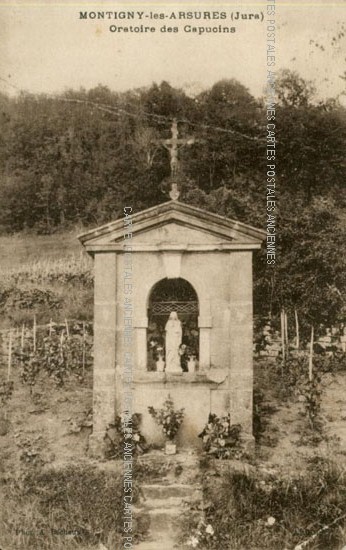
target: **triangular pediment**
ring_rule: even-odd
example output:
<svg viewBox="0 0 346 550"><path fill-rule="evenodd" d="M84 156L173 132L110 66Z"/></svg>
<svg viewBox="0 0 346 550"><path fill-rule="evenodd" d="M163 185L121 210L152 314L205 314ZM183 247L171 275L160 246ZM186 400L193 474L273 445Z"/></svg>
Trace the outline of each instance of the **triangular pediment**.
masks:
<svg viewBox="0 0 346 550"><path fill-rule="evenodd" d="M168 202L140 212L134 213L127 209L128 217L120 219L92 230L78 237L87 250L94 251L118 246L124 244L124 235L132 232L132 242L139 248L153 247L170 248L175 246L182 247L195 247L199 248L215 246L217 247L246 245L246 248L258 248L265 235L263 231L231 219L194 207L175 201Z"/></svg>

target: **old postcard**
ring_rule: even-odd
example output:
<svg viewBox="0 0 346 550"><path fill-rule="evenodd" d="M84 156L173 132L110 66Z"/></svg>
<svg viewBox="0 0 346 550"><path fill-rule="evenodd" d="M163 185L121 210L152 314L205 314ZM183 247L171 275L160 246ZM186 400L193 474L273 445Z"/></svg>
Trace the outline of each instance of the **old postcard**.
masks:
<svg viewBox="0 0 346 550"><path fill-rule="evenodd" d="M1 3L0 101L1 105L0 176L0 550L285 550L346 549L346 315L345 298L346 2L291 2L270 0L249 2L71 2L19 0Z"/></svg>

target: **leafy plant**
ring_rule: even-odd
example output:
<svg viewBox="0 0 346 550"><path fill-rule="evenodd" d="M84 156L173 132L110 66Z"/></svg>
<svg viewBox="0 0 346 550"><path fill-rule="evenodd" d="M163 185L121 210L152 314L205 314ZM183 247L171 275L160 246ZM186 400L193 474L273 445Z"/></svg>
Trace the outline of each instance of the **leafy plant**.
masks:
<svg viewBox="0 0 346 550"><path fill-rule="evenodd" d="M10 311L15 308L22 309L32 309L40 305L44 306L51 310L61 308L61 301L51 290L42 290L37 288L29 289L30 290L15 288L13 288L7 292L7 297L4 302L3 306L6 311Z"/></svg>
<svg viewBox="0 0 346 550"><path fill-rule="evenodd" d="M241 442L240 438L241 428L239 424L232 425L230 419L230 414L220 418L216 414L210 413L208 418L208 422L203 430L198 436L202 438L204 450L209 454L217 458L223 459L227 458L240 456L241 452Z"/></svg>
<svg viewBox="0 0 346 550"><path fill-rule="evenodd" d="M330 355L314 355L314 365L317 372L322 373L328 373L335 374L339 372L346 371L346 355L343 351L338 351Z"/></svg>
<svg viewBox="0 0 346 550"><path fill-rule="evenodd" d="M14 385L13 381L4 381L0 382L0 401L1 407L5 407L8 402L12 396L14 387Z"/></svg>
<svg viewBox="0 0 346 550"><path fill-rule="evenodd" d="M289 357L283 368L278 362L278 368L282 371L279 377L281 384L281 393L285 398L294 396L300 400L304 405L305 413L308 419L310 428L316 431L322 431L322 422L320 418L320 413L322 389L321 377L315 364L311 380L308 372L308 359L306 355L297 357ZM326 366L326 371L329 369Z"/></svg>
<svg viewBox="0 0 346 550"><path fill-rule="evenodd" d="M297 387L302 376L305 376L308 368L307 360L306 356L289 356L286 360L284 366L281 358L277 358L276 367L278 376L278 380L280 384L280 397L285 400L292 397L297 394Z"/></svg>
<svg viewBox="0 0 346 550"><path fill-rule="evenodd" d="M116 416L113 422L108 425L105 436L105 457L109 459L118 458L122 457L124 453L124 444L128 439L132 446L131 451L133 456L145 453L148 449L148 445L145 438L140 431L141 415L137 413L133 413L130 423L125 427L122 419L120 416Z"/></svg>
<svg viewBox="0 0 346 550"><path fill-rule="evenodd" d="M270 402L266 401L264 392L257 388L254 388L253 395L253 433L256 442L268 446L275 447L279 440L278 433L278 428L270 424L270 416L278 409Z"/></svg>
<svg viewBox="0 0 346 550"><path fill-rule="evenodd" d="M148 407L148 411L158 425L162 427L162 430L165 436L169 440L174 440L175 437L183 421L184 415L184 408L177 411L174 410L174 404L172 399L169 394L161 409L156 409L151 406Z"/></svg>
<svg viewBox="0 0 346 550"><path fill-rule="evenodd" d="M33 348L30 342L26 341L24 347L19 347L14 351L14 355L18 361L21 371L20 375L23 382L29 385L31 389L35 384L40 373L45 372L54 380L55 384L59 387L63 386L67 377L72 375L80 381L83 380L85 365L90 363L90 359L92 343L90 338L78 333L67 336L54 331L48 336L42 336L37 337L36 349Z"/></svg>
<svg viewBox="0 0 346 550"><path fill-rule="evenodd" d="M308 376L301 378L298 389L299 393L303 400L304 405L306 414L308 418L311 429L316 430L321 429L322 425L319 416L321 404L321 397L322 391L321 384L321 380L320 375L314 374L311 380L307 377Z"/></svg>
<svg viewBox="0 0 346 550"><path fill-rule="evenodd" d="M37 467L41 468L44 464L44 461L41 455L40 449L31 442L29 441L25 441L18 445L22 448L20 455L20 460L27 466Z"/></svg>
<svg viewBox="0 0 346 550"><path fill-rule="evenodd" d="M41 372L42 364L41 358L33 351L26 350L22 350L18 355L20 362L21 367L20 374L21 379L25 384L29 385L30 390L30 394L32 394L32 389L35 384L40 373Z"/></svg>

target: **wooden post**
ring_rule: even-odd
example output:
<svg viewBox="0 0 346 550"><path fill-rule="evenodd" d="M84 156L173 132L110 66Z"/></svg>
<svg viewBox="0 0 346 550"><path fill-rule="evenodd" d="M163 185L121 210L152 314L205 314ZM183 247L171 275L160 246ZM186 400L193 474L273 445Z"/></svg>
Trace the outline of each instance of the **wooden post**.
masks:
<svg viewBox="0 0 346 550"><path fill-rule="evenodd" d="M68 339L70 335L69 332L69 328L67 318L65 318L66 334L66 335Z"/></svg>
<svg viewBox="0 0 346 550"><path fill-rule="evenodd" d="M8 355L8 366L7 379L9 382L11 374L12 355L12 330L10 330L9 336Z"/></svg>
<svg viewBox="0 0 346 550"><path fill-rule="evenodd" d="M315 327L311 326L311 339L310 344L309 363L309 380L312 381L312 377L313 359L313 352L314 334L314 328Z"/></svg>
<svg viewBox="0 0 346 550"><path fill-rule="evenodd" d="M296 347L298 351L300 346L299 329L299 322L297 310L295 308L295 317L296 335Z"/></svg>
<svg viewBox="0 0 346 550"><path fill-rule="evenodd" d="M85 334L85 323L83 320L83 332L82 349L82 368L83 376L84 378L85 370Z"/></svg>
<svg viewBox="0 0 346 550"><path fill-rule="evenodd" d="M62 357L63 355L63 350L64 334L64 330L62 330L60 337L60 353Z"/></svg>
<svg viewBox="0 0 346 550"><path fill-rule="evenodd" d="M49 337L51 337L52 331L52 319L50 319L49 326Z"/></svg>
<svg viewBox="0 0 346 550"><path fill-rule="evenodd" d="M35 353L36 349L36 333L37 329L36 322L36 315L34 315L33 330L33 350Z"/></svg>
<svg viewBox="0 0 346 550"><path fill-rule="evenodd" d="M288 329L287 314L288 313L284 312L284 319L285 333L286 349L287 357L288 355L289 350L288 335Z"/></svg>
<svg viewBox="0 0 346 550"><path fill-rule="evenodd" d="M25 325L23 322L22 326L21 337L21 351L23 351L24 347L24 343L25 329Z"/></svg>
<svg viewBox="0 0 346 550"><path fill-rule="evenodd" d="M281 312L281 334L282 352L282 356L283 364L285 361L285 338L284 319L284 309L282 309Z"/></svg>

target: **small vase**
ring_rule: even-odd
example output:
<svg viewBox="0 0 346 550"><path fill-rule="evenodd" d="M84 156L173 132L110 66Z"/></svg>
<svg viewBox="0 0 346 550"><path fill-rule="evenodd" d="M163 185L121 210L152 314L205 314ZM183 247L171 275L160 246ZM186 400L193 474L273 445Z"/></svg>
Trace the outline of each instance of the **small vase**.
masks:
<svg viewBox="0 0 346 550"><path fill-rule="evenodd" d="M167 441L165 445L165 454L168 455L175 455L176 453L176 444L171 442L172 441Z"/></svg>
<svg viewBox="0 0 346 550"><path fill-rule="evenodd" d="M157 372L164 372L165 364L165 363L161 357L157 362L156 360L156 368Z"/></svg>
<svg viewBox="0 0 346 550"><path fill-rule="evenodd" d="M196 359L194 358L190 358L187 363L188 372L190 373L194 373L196 369Z"/></svg>

